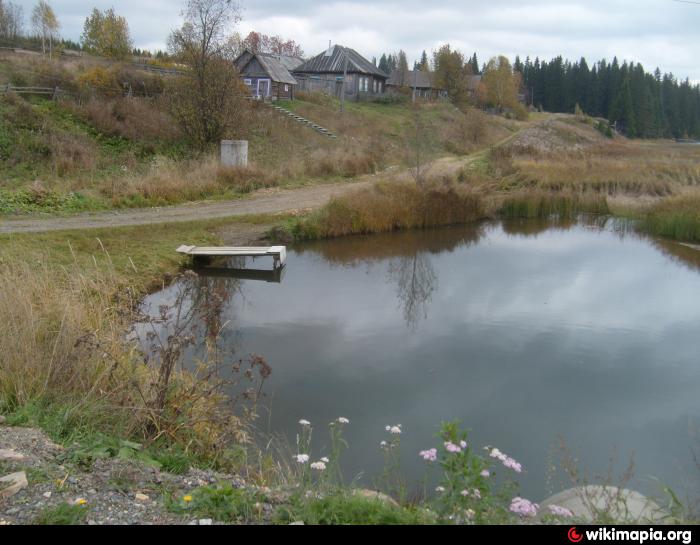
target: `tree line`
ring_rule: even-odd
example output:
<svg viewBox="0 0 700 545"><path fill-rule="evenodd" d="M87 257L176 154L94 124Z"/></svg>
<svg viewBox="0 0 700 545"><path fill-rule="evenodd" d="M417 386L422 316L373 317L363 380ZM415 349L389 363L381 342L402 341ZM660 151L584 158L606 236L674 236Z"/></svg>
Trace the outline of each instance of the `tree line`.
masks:
<svg viewBox="0 0 700 545"><path fill-rule="evenodd" d="M528 57L524 63L517 57L513 68L522 74L525 95L529 104L550 112L574 112L578 105L579 109L592 116L605 118L630 137L649 138L665 137L676 138L700 138L700 85L693 85L688 79L679 80L672 74L662 74L658 68L652 73L646 72L640 63L619 62L615 57L611 63L603 59L590 67L585 58L573 63L559 56L547 62L536 58L533 63Z"/></svg>

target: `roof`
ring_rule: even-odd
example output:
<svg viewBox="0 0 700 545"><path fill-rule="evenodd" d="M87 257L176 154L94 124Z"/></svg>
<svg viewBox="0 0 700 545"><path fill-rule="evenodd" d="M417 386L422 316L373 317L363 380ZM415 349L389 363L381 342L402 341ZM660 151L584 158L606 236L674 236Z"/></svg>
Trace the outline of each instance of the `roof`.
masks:
<svg viewBox="0 0 700 545"><path fill-rule="evenodd" d="M353 49L342 46L335 45L328 50L316 56L294 69L294 73L335 73L340 74L344 73L345 61L345 52L347 52L348 64L347 69L348 73L357 73L377 76L385 79L389 76Z"/></svg>
<svg viewBox="0 0 700 545"><path fill-rule="evenodd" d="M293 68L303 63L303 59L299 58L273 54L256 54L246 50L233 62L241 73L245 73L246 68L254 58L273 81L283 83L295 85L298 83L291 73Z"/></svg>
<svg viewBox="0 0 700 545"><path fill-rule="evenodd" d="M439 89L433 83L435 73L423 71L415 71L409 70L406 74L403 84L404 86L411 87L431 89ZM401 70L395 70L392 73L386 85L397 86L402 86Z"/></svg>

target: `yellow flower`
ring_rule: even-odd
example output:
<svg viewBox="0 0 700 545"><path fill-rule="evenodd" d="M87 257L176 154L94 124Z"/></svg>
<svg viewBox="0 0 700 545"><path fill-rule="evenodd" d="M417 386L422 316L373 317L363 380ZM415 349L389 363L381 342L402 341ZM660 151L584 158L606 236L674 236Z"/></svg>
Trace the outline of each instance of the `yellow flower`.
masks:
<svg viewBox="0 0 700 545"><path fill-rule="evenodd" d="M78 506L84 506L88 504L87 500L83 498L79 498L73 503Z"/></svg>
<svg viewBox="0 0 700 545"><path fill-rule="evenodd" d="M193 497L191 495L187 495L183 497L183 501L186 503L189 503L193 501Z"/></svg>

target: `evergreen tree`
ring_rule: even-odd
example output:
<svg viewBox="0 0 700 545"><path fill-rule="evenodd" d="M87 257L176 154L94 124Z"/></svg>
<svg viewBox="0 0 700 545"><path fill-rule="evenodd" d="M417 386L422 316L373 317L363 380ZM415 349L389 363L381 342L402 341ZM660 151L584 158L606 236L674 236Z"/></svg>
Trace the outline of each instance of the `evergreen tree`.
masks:
<svg viewBox="0 0 700 545"><path fill-rule="evenodd" d="M390 69L387 56L386 54L382 54L381 59L380 57L378 68L384 72L390 75Z"/></svg>
<svg viewBox="0 0 700 545"><path fill-rule="evenodd" d="M419 67L420 70L425 72L429 72L430 70L430 65L427 53L425 50L422 53L421 59Z"/></svg>

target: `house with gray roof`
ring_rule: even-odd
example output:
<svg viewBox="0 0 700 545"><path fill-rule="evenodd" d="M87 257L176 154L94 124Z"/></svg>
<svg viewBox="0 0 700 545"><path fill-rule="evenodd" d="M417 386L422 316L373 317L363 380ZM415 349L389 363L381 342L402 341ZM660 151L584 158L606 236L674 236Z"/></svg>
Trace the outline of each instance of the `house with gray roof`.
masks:
<svg viewBox="0 0 700 545"><path fill-rule="evenodd" d="M436 100L448 97L447 91L439 87L435 82L435 74L432 72L416 70L403 71L401 70L395 70L391 75L387 82L387 88L390 93L397 94L412 94L415 88L416 97L427 100Z"/></svg>
<svg viewBox="0 0 700 545"><path fill-rule="evenodd" d="M323 92L340 97L344 83L346 99L359 100L385 94L388 75L354 50L340 45L336 45L331 47L326 51L310 59L294 69L293 74L299 84L299 89L308 92Z"/></svg>
<svg viewBox="0 0 700 545"><path fill-rule="evenodd" d="M259 99L293 99L298 82L292 74L293 70L305 62L300 58L281 55L256 53L246 50L234 61L236 67L243 82L249 90L252 96Z"/></svg>

